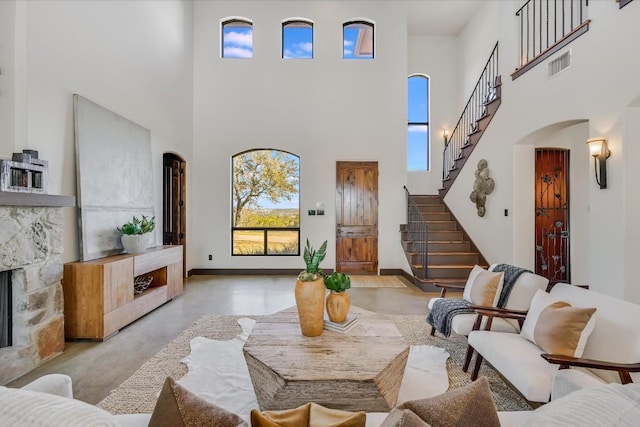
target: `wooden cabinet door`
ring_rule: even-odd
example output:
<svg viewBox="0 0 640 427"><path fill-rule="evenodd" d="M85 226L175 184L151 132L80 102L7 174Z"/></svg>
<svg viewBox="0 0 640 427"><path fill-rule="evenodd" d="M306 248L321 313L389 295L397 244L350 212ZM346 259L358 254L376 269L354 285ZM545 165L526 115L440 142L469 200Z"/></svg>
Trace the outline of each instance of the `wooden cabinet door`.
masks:
<svg viewBox="0 0 640 427"><path fill-rule="evenodd" d="M378 264L378 162L336 162L336 270L341 272L354 273L372 273L377 274Z"/></svg>

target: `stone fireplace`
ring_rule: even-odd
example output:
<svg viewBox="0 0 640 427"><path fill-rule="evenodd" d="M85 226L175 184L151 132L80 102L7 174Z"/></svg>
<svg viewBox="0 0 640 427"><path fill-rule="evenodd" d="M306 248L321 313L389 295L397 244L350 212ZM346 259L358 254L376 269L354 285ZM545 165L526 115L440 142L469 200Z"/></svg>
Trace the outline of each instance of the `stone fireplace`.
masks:
<svg viewBox="0 0 640 427"><path fill-rule="evenodd" d="M12 301L12 346L0 348L0 384L5 384L21 376L64 351L64 313L63 294L61 282L63 270L62 260L63 242L63 221L62 206L71 206L75 204L74 198L66 196L40 195L0 192L0 272L11 271Z"/></svg>

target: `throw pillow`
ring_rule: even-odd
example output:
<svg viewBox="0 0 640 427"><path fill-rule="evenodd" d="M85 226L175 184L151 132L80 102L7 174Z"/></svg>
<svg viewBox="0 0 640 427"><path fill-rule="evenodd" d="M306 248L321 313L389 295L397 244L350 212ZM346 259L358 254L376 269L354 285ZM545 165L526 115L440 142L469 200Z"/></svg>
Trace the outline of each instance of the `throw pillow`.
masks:
<svg viewBox="0 0 640 427"><path fill-rule="evenodd" d="M365 427L366 421L366 414L364 411L356 412L351 412L340 410L326 408L316 403L311 402L293 409L277 411L265 411L261 412L255 409L251 411L251 427L301 427L305 426L348 427Z"/></svg>
<svg viewBox="0 0 640 427"><path fill-rule="evenodd" d="M572 307L568 302L558 301L543 309L534 328L534 338L537 345L547 353L572 357L581 357L586 345L587 339L596 324L594 314L597 308L584 308Z"/></svg>
<svg viewBox="0 0 640 427"><path fill-rule="evenodd" d="M595 325L595 308L584 308L574 307L564 301L559 301L551 295L539 289L533 299L521 331L521 336L537 345L546 353L576 357L582 357L587 340Z"/></svg>
<svg viewBox="0 0 640 427"><path fill-rule="evenodd" d="M463 387L451 390L443 394L431 398L409 401L403 403L394 408L399 411L409 410L425 422L434 427L470 426L479 427L499 427L500 424L487 377L480 377L479 379ZM394 419L397 419L397 411L391 411L389 415L381 425L381 427L405 427L416 426L410 417L406 417L407 423L393 424Z"/></svg>
<svg viewBox="0 0 640 427"><path fill-rule="evenodd" d="M77 427L96 426L115 427L119 425L114 416L102 409L79 400L41 392L0 386L0 426L43 427L56 427L60 426Z"/></svg>
<svg viewBox="0 0 640 427"><path fill-rule="evenodd" d="M490 306L495 306L499 299L503 284L504 272L493 272L486 270L476 264L468 277L463 293L463 299L477 305Z"/></svg>
<svg viewBox="0 0 640 427"><path fill-rule="evenodd" d="M202 427L206 426L217 427L248 427L248 424L237 415L216 406L200 398L175 382L172 378L168 377L165 381L150 420L148 427Z"/></svg>

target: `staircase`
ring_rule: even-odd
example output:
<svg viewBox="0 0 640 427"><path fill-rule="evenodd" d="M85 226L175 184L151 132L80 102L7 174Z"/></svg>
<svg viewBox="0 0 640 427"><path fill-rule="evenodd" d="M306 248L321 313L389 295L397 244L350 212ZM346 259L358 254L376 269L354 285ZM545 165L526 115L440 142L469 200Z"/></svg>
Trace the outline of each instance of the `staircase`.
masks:
<svg viewBox="0 0 640 427"><path fill-rule="evenodd" d="M471 270L475 264L487 267L488 263L475 247L462 228L439 196L411 195L410 200L419 212L420 217L415 221L422 221L427 224L426 243L421 240L425 234L418 235L410 231L412 224L401 224L401 236L402 246L409 262L414 276L414 282L422 291L439 291L433 283L442 283L465 284ZM426 270L423 264L424 254L420 254L422 247L426 247Z"/></svg>
<svg viewBox="0 0 640 427"><path fill-rule="evenodd" d="M481 75L449 139L445 141L445 146L443 154L443 168L442 187L439 191L439 195L443 198L451 187L456 178L496 113L501 103L501 78L498 72L498 44L496 43Z"/></svg>

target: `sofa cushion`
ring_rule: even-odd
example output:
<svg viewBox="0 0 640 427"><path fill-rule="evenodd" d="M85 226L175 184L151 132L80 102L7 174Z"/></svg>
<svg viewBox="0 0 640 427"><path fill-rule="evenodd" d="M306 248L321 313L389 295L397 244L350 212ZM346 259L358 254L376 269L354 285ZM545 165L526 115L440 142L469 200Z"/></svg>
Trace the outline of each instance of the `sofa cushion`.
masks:
<svg viewBox="0 0 640 427"><path fill-rule="evenodd" d="M511 290L507 301L504 307L511 310L524 311L529 310L531 302L537 290L546 290L549 280L546 278L530 272L523 272L518 278Z"/></svg>
<svg viewBox="0 0 640 427"><path fill-rule="evenodd" d="M640 305L614 297L568 284L557 284L550 290L550 295L559 300L563 300L575 306L588 307L597 307L597 318L594 329L587 342L582 357L592 359L620 363L638 363L640 359L640 321ZM606 382L620 382L619 375L614 371L594 370L592 371ZM640 382L640 373L635 372L630 375L635 384Z"/></svg>
<svg viewBox="0 0 640 427"><path fill-rule="evenodd" d="M237 415L216 406L200 398L175 382L172 378L168 377L165 382L159 396L149 422L149 427L187 427L206 426L227 427L248 426L248 424Z"/></svg>
<svg viewBox="0 0 640 427"><path fill-rule="evenodd" d="M535 402L545 402L549 400L553 376L558 369L558 365L550 364L540 356L543 352L538 346L527 340L519 334L513 334L488 331L472 331L469 335L468 342L475 349L499 372L517 389L521 392L526 399Z"/></svg>
<svg viewBox="0 0 640 427"><path fill-rule="evenodd" d="M585 388L553 401L533 411L531 415L521 426L526 427L543 426L570 427L576 426L587 427L613 426L626 427L632 427L637 426L640 419L640 384L609 384Z"/></svg>
<svg viewBox="0 0 640 427"><path fill-rule="evenodd" d="M316 403L310 402L293 409L273 411L265 411L261 412L255 409L251 411L251 423L252 427L299 427L310 426L345 427L365 427L366 419L366 413L362 411L358 412L351 412L340 410L327 408Z"/></svg>
<svg viewBox="0 0 640 427"><path fill-rule="evenodd" d="M424 421L416 414L412 411L408 409L401 410L399 409L393 408L380 426L381 427L431 427L431 425Z"/></svg>
<svg viewBox="0 0 640 427"><path fill-rule="evenodd" d="M404 402L395 408L400 411L409 410L414 413L429 425L436 427L472 425L476 427L499 427L500 423L487 378L482 376L479 379L463 387L455 389L434 397ZM409 426L416 424L392 424L397 418L393 411L380 427ZM411 417L402 417L401 420L411 421Z"/></svg>
<svg viewBox="0 0 640 427"><path fill-rule="evenodd" d="M474 313L462 313L453 317L451 325L451 330L458 335L467 336L473 328L477 315ZM514 333L520 333L520 328L517 320L500 318L497 317L493 319L491 330L496 331ZM442 299L440 298L431 298L428 303L428 308L431 310L435 301Z"/></svg>
<svg viewBox="0 0 640 427"><path fill-rule="evenodd" d="M46 427L81 427L92 426L117 427L118 424L113 415L102 409L84 402L70 398L36 391L10 388L0 386L0 426L16 426L27 427L31 426Z"/></svg>
<svg viewBox="0 0 640 427"><path fill-rule="evenodd" d="M555 296L539 290L534 296L532 303L523 325L521 335L525 338L541 347L546 353L577 357L581 357L589 337L594 328L596 320L594 314L596 309L592 307L588 308L572 307L570 303L560 300Z"/></svg>
<svg viewBox="0 0 640 427"><path fill-rule="evenodd" d="M493 272L486 270L475 264L468 278L463 293L463 299L477 305L491 306L495 306L499 299L503 283L504 274L501 272Z"/></svg>

